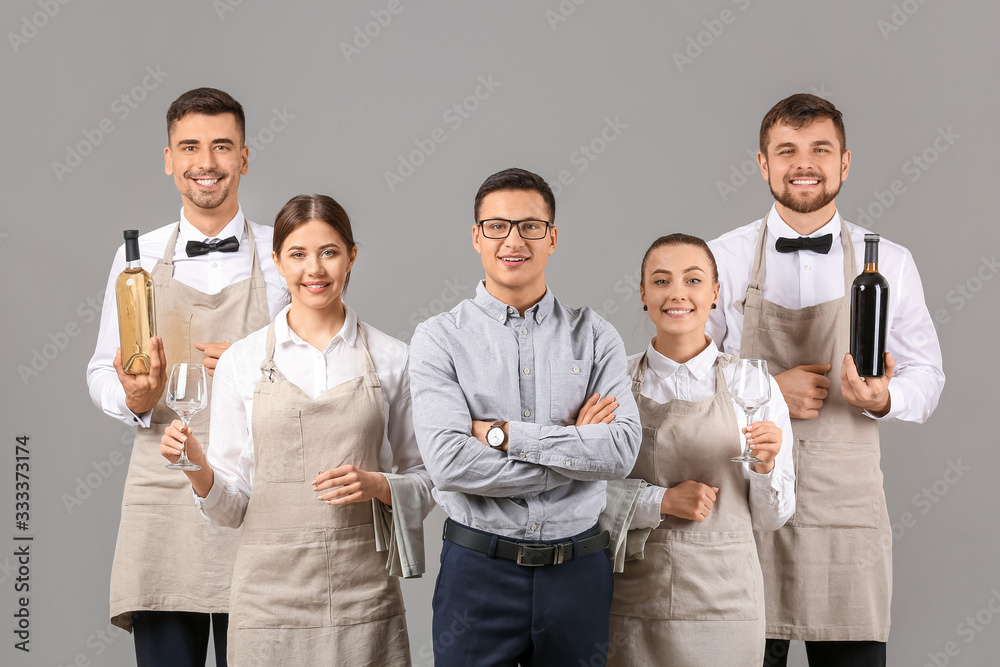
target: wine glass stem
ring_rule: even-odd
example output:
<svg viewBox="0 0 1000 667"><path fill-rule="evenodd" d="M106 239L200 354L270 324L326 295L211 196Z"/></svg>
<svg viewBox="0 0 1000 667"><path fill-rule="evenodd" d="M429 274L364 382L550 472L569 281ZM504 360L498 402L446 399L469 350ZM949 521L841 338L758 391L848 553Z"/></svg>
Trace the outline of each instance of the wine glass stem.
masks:
<svg viewBox="0 0 1000 667"><path fill-rule="evenodd" d="M182 445L182 452L180 457L177 463L187 463L188 459L186 449L186 438ZM184 430L187 431L188 429L190 417L185 418L181 418L184 425Z"/></svg>
<svg viewBox="0 0 1000 667"><path fill-rule="evenodd" d="M753 422L753 417L756 412L756 408L751 410L744 410L747 418L747 429ZM745 443L746 441L745 454L748 456L753 456L750 446L747 435L745 433Z"/></svg>

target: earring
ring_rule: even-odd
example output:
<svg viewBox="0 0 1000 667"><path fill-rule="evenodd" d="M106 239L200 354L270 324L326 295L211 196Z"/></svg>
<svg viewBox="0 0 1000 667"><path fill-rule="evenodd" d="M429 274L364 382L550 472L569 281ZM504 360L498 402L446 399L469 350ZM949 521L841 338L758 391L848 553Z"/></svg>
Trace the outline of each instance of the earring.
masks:
<svg viewBox="0 0 1000 667"><path fill-rule="evenodd" d="M711 306L711 309L717 309L717 303L713 303Z"/></svg>
<svg viewBox="0 0 1000 667"><path fill-rule="evenodd" d="M648 311L648 309L647 305L643 305L643 311Z"/></svg>

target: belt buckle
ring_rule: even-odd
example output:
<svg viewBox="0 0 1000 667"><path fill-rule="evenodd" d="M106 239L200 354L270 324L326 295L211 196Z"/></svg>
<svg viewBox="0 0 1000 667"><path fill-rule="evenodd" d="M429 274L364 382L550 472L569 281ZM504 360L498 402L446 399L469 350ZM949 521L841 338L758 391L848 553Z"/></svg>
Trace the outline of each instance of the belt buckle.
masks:
<svg viewBox="0 0 1000 667"><path fill-rule="evenodd" d="M552 565L557 565L562 563L564 559L564 552L561 545L551 545L541 546L524 543L518 543L518 548L516 564L527 567L536 567L546 565L546 563L534 563L524 562L523 557L526 548L538 551L549 549L553 549L553 558Z"/></svg>

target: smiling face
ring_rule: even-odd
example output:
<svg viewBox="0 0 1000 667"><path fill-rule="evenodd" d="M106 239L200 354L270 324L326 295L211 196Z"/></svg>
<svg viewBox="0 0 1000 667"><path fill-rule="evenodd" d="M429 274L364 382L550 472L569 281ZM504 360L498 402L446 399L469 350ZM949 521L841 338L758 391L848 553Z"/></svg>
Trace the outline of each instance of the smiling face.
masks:
<svg viewBox="0 0 1000 667"><path fill-rule="evenodd" d="M348 247L341 235L328 223L317 220L309 220L290 232L277 252L272 252L272 257L279 272L286 281L294 306L304 306L316 310L339 309L346 280L356 258L357 247Z"/></svg>
<svg viewBox="0 0 1000 667"><path fill-rule="evenodd" d="M758 152L758 159L763 177L768 181L771 191L779 206L799 214L809 214L819 211L831 218L835 209L834 200L848 174L850 162L850 151L844 151L832 119L823 118L796 129L779 122L770 129L766 155Z"/></svg>
<svg viewBox="0 0 1000 667"><path fill-rule="evenodd" d="M473 245L480 255L486 276L486 287L490 294L500 300L521 310L531 306L543 297L546 291L545 268L548 258L555 250L557 243L557 228L551 224L544 238L536 240L524 240L513 226L505 239L492 239L484 237L479 224L472 227ZM530 219L550 221L550 212L541 194L533 190L499 190L484 196L479 209L479 220L498 218L509 220L521 220Z"/></svg>
<svg viewBox="0 0 1000 667"><path fill-rule="evenodd" d="M712 264L707 254L702 248L687 244L672 244L654 248L646 258L644 275L640 290L641 301L648 309L648 316L657 328L657 342L673 345L703 345L705 339L704 328L713 304L718 300L720 284L714 280Z"/></svg>
<svg viewBox="0 0 1000 667"><path fill-rule="evenodd" d="M222 209L221 214L232 213L225 219L231 219L238 209L237 194L240 177L248 172L248 147L242 145L242 135L234 115L230 113L211 115L192 113L179 118L171 127L169 133L170 145L164 149L166 174L174 176L175 185L182 196L185 209L190 215Z"/></svg>

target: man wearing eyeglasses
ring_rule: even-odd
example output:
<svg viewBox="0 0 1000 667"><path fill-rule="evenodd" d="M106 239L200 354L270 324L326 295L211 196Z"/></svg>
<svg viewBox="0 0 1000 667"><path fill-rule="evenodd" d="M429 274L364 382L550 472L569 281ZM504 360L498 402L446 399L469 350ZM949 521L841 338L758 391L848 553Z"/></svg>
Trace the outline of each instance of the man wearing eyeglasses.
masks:
<svg viewBox="0 0 1000 667"><path fill-rule="evenodd" d="M435 483L434 497L447 513L440 571L433 600L434 665L605 665L613 569L607 553L609 534L596 526L605 504L606 480L626 477L633 465L642 439L638 413L631 391L623 342L613 327L588 308L572 309L560 303L545 284L545 267L557 244L558 231L554 224L555 202L551 189L541 177L521 169L509 169L490 176L477 192L472 240L486 273L474 297L418 326L411 341L410 370L415 432L423 459Z"/></svg>

